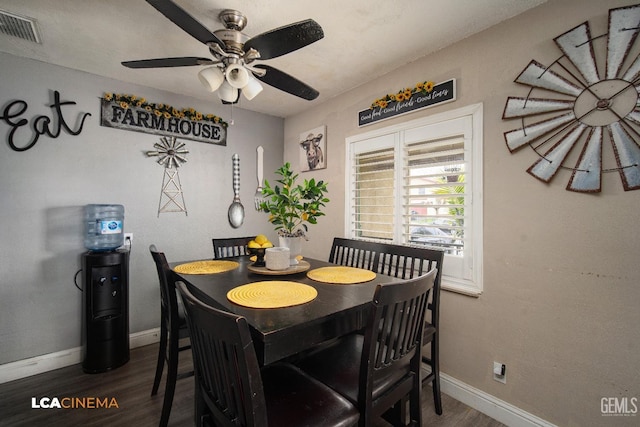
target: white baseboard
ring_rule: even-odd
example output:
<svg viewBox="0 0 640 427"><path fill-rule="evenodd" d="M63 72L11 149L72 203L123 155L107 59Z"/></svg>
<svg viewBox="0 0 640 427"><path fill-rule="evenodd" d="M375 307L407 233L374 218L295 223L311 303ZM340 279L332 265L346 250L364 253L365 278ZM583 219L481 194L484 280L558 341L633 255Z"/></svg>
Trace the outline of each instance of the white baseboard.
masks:
<svg viewBox="0 0 640 427"><path fill-rule="evenodd" d="M556 427L556 426L538 417L493 396L479 389L473 387L441 372L441 391L472 408L473 408L510 427Z"/></svg>
<svg viewBox="0 0 640 427"><path fill-rule="evenodd" d="M72 365L82 363L82 347L77 347L71 349L60 351L0 365L0 384L38 374ZM152 344L159 341L160 327L148 330L130 334L130 348L134 348Z"/></svg>
<svg viewBox="0 0 640 427"><path fill-rule="evenodd" d="M554 427L556 426L534 415L524 411L483 391L460 381L444 373L441 373L441 386L442 392L508 426L515 427ZM75 348L0 365L0 384L72 365L81 363L82 347ZM136 333L130 335L130 348L134 348L152 344L159 341L160 327Z"/></svg>
<svg viewBox="0 0 640 427"><path fill-rule="evenodd" d="M130 335L130 348L135 348L153 344L160 341L160 327L152 329L135 333Z"/></svg>

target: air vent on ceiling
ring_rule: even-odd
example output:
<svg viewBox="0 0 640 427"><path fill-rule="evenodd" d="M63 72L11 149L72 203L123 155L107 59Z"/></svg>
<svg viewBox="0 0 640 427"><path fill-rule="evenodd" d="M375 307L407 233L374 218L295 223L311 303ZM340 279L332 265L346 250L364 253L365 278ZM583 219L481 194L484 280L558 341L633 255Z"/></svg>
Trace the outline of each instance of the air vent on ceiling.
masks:
<svg viewBox="0 0 640 427"><path fill-rule="evenodd" d="M37 30L35 20L31 18L23 17L1 10L0 11L0 32L9 35L37 43L40 43L40 39Z"/></svg>

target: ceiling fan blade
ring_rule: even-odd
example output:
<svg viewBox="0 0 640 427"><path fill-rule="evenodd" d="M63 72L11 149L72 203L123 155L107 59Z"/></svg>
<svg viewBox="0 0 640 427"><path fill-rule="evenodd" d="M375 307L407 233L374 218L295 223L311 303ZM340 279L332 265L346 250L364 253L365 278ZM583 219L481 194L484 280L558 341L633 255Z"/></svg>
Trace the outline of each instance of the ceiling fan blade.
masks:
<svg viewBox="0 0 640 427"><path fill-rule="evenodd" d="M260 64L253 66L256 68L266 70L265 76L260 76L256 75L256 78L265 83L278 89L307 100L314 100L319 96L319 92L313 88L293 77L279 70L267 65Z"/></svg>
<svg viewBox="0 0 640 427"><path fill-rule="evenodd" d="M224 47L226 45L220 39L184 10L170 0L146 0L148 3L179 27L196 39L205 44L212 42Z"/></svg>
<svg viewBox="0 0 640 427"><path fill-rule="evenodd" d="M272 30L253 37L244 44L244 50L247 51L251 48L256 49L260 54L260 59L264 60L274 58L291 52L306 46L323 38L324 34L320 25L312 19L308 19Z"/></svg>
<svg viewBox="0 0 640 427"><path fill-rule="evenodd" d="M192 57L176 57L172 58L165 58L151 59L127 61L120 63L124 66L130 68L149 68L172 67L192 66L213 64L215 62L208 58Z"/></svg>

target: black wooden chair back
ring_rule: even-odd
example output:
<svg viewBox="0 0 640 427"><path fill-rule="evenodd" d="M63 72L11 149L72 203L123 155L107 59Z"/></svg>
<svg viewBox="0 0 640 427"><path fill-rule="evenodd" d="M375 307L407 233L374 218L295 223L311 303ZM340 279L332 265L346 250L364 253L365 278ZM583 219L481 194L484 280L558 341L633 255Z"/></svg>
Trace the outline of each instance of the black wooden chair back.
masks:
<svg viewBox="0 0 640 427"><path fill-rule="evenodd" d="M437 272L435 269L425 275L403 281L378 285L369 308L364 332L348 334L300 357L295 363L303 370L348 398L357 405L360 412L360 426L367 427L374 425L377 418L383 416L394 425L407 425L420 426L422 418L420 404L422 384L420 379L421 371L421 346L425 312ZM410 405L409 414L411 418L411 424L406 421L405 404L408 399Z"/></svg>
<svg viewBox="0 0 640 427"><path fill-rule="evenodd" d="M411 278L437 268L433 291L427 308L423 336L423 345L431 344L429 354L423 354L423 362L431 368L423 373L423 383L432 383L435 410L437 414L442 415L442 409L440 385L439 354L439 328L441 284L441 278L445 251L423 247L406 246L391 244L383 244L385 248L381 249L377 271L383 274L403 278Z"/></svg>
<svg viewBox="0 0 640 427"><path fill-rule="evenodd" d="M249 241L255 239L255 236L248 236L250 237L226 238L216 238L212 239L214 254L214 259L226 258L231 257L249 255L247 247Z"/></svg>
<svg viewBox="0 0 640 427"><path fill-rule="evenodd" d="M188 323L192 332L191 336L196 374L196 385L201 388L195 392L205 403L207 411L196 414L200 417L207 412L212 418L212 424L218 426L267 426L266 406L259 366L248 326L245 318L205 305L191 294L181 281L177 285L181 294L187 314Z"/></svg>
<svg viewBox="0 0 640 427"><path fill-rule="evenodd" d="M160 339L156 370L151 396L156 395L159 387L165 362L167 366L167 372L164 399L160 425L162 427L167 425L169 418L177 380L193 375L193 370L178 374L178 358L181 351L189 350L192 346L188 345L180 346L179 340L189 337L189 332L183 310L178 301L173 274L168 264L165 254L157 250L156 246L152 244L149 249L156 266L159 282L161 301L161 324Z"/></svg>
<svg viewBox="0 0 640 427"><path fill-rule="evenodd" d="M333 242L329 257L329 262L340 265L365 269L373 271L378 264L379 254L382 245L374 242L365 241L350 239L335 237Z"/></svg>
<svg viewBox="0 0 640 427"><path fill-rule="evenodd" d="M184 302L192 338L192 349L196 374L196 424L233 427L302 426L316 427L335 426L352 426L357 424L359 417L358 411L348 400L292 365L280 362L260 368L248 325L245 318L207 305L194 297L183 282L178 282L177 286Z"/></svg>
<svg viewBox="0 0 640 427"><path fill-rule="evenodd" d="M438 268L438 279L441 274L441 267L444 256L444 251L431 248L382 243L376 272L395 277L405 279L409 279L426 273L434 268Z"/></svg>
<svg viewBox="0 0 640 427"><path fill-rule="evenodd" d="M334 238L329 261L342 265L348 265L371 270L377 273L404 279L408 279L422 275L433 269L437 269L434 285L428 305L425 320L423 339L423 345L431 344L428 353L423 355L423 361L430 369L423 372L423 382L432 384L436 414L442 414L439 361L439 330L441 279L445 252L443 250L424 247L408 246L386 243L340 238ZM352 260L349 256L352 252L357 260L360 254L371 254L368 259L374 259L373 263L368 262L351 264L343 260Z"/></svg>
<svg viewBox="0 0 640 427"><path fill-rule="evenodd" d="M420 400L422 384L420 379L421 365L421 345L425 314L430 293L434 285L437 269L426 274L400 283L377 285L372 304L372 309L365 329L360 371L359 401L373 414L373 407L390 408L408 394L410 403L410 416L415 425L421 425L421 405ZM378 391L382 384L387 386L384 391ZM395 381L389 380L396 377Z"/></svg>

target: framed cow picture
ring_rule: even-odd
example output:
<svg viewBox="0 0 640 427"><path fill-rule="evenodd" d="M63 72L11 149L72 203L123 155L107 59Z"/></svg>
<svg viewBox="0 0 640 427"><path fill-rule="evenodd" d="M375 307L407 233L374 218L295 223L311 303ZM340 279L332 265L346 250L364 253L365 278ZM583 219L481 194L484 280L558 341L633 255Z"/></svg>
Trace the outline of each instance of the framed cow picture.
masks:
<svg viewBox="0 0 640 427"><path fill-rule="evenodd" d="M301 133L299 137L300 153L299 157L300 161L300 170L304 172L327 168L326 167L326 126L323 125L308 131Z"/></svg>

